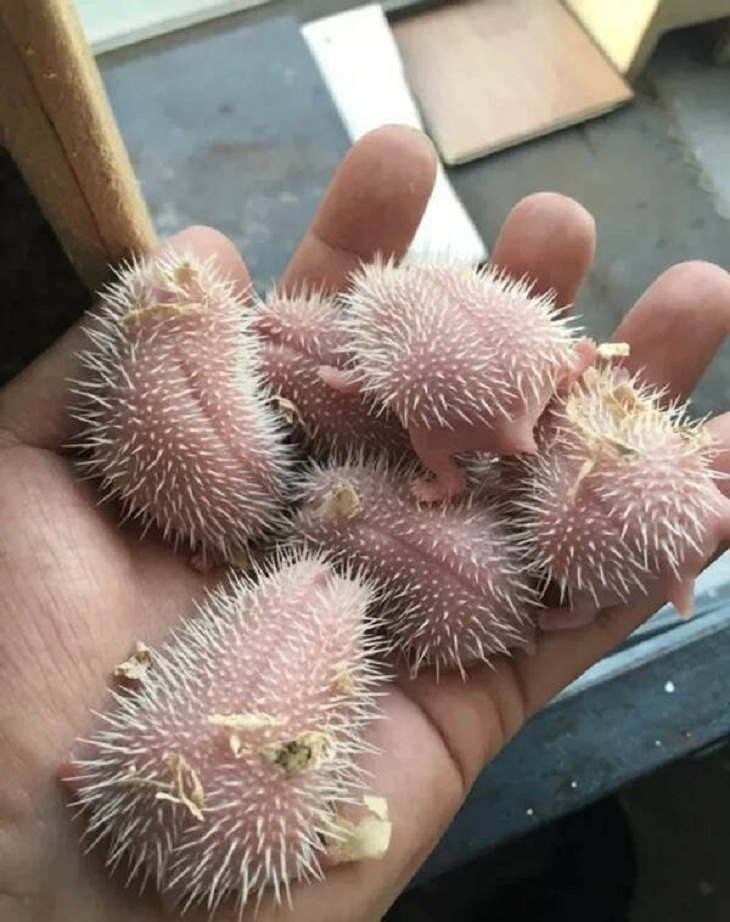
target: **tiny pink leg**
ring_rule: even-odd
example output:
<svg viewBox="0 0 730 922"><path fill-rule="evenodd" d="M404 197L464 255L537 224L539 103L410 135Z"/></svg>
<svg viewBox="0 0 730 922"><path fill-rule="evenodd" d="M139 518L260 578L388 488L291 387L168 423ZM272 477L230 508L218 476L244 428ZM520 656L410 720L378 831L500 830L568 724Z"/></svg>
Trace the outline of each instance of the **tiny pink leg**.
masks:
<svg viewBox="0 0 730 922"><path fill-rule="evenodd" d="M694 595L695 579L692 575L679 579L668 579L664 584L664 589L667 599L677 610L681 618L686 620L692 617L694 610Z"/></svg>
<svg viewBox="0 0 730 922"><path fill-rule="evenodd" d="M190 565L193 569L202 574L207 574L211 572L219 566L220 562L212 558L210 552L200 551L196 551L190 559Z"/></svg>
<svg viewBox="0 0 730 922"><path fill-rule="evenodd" d="M534 454L538 451L533 432L533 423L525 416L510 422L503 427L494 431L495 438L493 451L499 454L509 455L520 454Z"/></svg>
<svg viewBox="0 0 730 922"><path fill-rule="evenodd" d="M354 372L344 370L328 365L323 365L318 367L317 373L322 380L333 389L345 394L355 394L360 392L360 385L355 376Z"/></svg>
<svg viewBox="0 0 730 922"><path fill-rule="evenodd" d="M450 498L462 492L466 486L466 479L464 471L458 465L451 454L436 452L426 452L421 458L423 463L436 477L432 480L416 480L411 485L412 494L422 503L432 503L442 501Z"/></svg>
<svg viewBox="0 0 730 922"><path fill-rule="evenodd" d="M434 480L417 480L411 486L413 494L420 502L431 503L442 501L456 495L466 488L466 475L454 459L455 450L452 444L454 433L448 431L430 430L420 427L410 427L408 431L412 447L426 469L434 474Z"/></svg>
<svg viewBox="0 0 730 922"><path fill-rule="evenodd" d="M598 350L594 342L588 339L582 339L576 344L574 360L571 366L567 368L565 372L559 381L557 390L560 392L566 392L590 367L594 365L598 356Z"/></svg>
<svg viewBox="0 0 730 922"><path fill-rule="evenodd" d="M715 525L715 534L718 544L722 544L730 542L730 500L723 497L723 501L719 515Z"/></svg>

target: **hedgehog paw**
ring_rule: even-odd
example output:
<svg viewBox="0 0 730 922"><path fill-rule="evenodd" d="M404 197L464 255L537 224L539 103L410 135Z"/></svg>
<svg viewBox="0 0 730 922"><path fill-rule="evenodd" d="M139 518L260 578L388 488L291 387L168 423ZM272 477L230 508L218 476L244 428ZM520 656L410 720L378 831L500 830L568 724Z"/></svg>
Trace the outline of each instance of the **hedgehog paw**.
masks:
<svg viewBox="0 0 730 922"><path fill-rule="evenodd" d="M333 389L343 394L356 394L360 392L360 385L353 372L348 371L328 365L323 365L318 367L317 372L320 379Z"/></svg>
<svg viewBox="0 0 730 922"><path fill-rule="evenodd" d="M412 493L419 503L429 504L446 501L465 490L466 483L464 473L455 463L436 472L436 477L430 480L420 479L413 481L410 487Z"/></svg>

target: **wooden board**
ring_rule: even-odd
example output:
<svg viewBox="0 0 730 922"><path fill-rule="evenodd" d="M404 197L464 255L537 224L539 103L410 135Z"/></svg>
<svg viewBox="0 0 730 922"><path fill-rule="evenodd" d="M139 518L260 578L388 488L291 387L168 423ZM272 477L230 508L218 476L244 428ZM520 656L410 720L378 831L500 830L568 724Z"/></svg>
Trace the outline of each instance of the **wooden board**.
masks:
<svg viewBox="0 0 730 922"><path fill-rule="evenodd" d="M606 0L564 0L565 4L602 49L620 72L632 79L640 72L663 33L674 29L730 16L730 0L624 0L620 5Z"/></svg>
<svg viewBox="0 0 730 922"><path fill-rule="evenodd" d="M0 141L12 158L80 278L92 289L109 276L109 266L134 253L147 251L155 242L153 228L124 144L106 96L104 85L83 35L73 4L60 0L36 0L27 4L0 4Z"/></svg>
<svg viewBox="0 0 730 922"><path fill-rule="evenodd" d="M632 91L558 0L466 0L396 22L393 27L410 85L420 105L429 130L447 164L459 164L610 111L633 97Z"/></svg>
<svg viewBox="0 0 730 922"><path fill-rule="evenodd" d="M421 118L404 76L402 62L386 17L380 4L374 3L313 22L302 27L302 31L352 141L374 128L389 123L403 124L423 130ZM412 255L424 255L446 251L468 262L479 263L487 258L487 250L474 224L455 192L443 168L439 165L434 189L410 249Z"/></svg>

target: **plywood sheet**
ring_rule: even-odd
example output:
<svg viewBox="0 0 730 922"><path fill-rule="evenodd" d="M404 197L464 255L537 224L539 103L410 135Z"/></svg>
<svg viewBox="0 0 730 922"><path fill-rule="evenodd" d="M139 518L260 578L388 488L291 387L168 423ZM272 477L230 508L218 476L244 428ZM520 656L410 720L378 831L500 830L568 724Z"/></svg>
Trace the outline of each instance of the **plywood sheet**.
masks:
<svg viewBox="0 0 730 922"><path fill-rule="evenodd" d="M626 75L631 69L632 63L638 55L644 38L657 21L657 13L662 0L625 0L618 11L615 4L601 0L564 0L565 4L602 49L620 72Z"/></svg>
<svg viewBox="0 0 730 922"><path fill-rule="evenodd" d="M730 16L730 0L624 0L620 5L602 0L562 0L621 73L632 79L638 74L655 48L663 32Z"/></svg>
<svg viewBox="0 0 730 922"><path fill-rule="evenodd" d="M421 108L426 124L446 163L459 164L607 112L633 98L631 89L558 0L464 0L396 22L392 28L404 63L406 75Z"/></svg>

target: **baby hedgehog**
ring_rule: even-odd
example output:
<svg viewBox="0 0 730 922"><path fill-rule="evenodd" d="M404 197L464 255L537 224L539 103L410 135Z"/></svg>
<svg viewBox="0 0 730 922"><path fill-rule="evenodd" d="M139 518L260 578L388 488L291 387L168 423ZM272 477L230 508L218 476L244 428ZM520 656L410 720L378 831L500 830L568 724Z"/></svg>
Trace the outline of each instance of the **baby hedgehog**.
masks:
<svg viewBox="0 0 730 922"><path fill-rule="evenodd" d="M136 691L113 692L113 703L70 763L65 780L88 819L86 839L107 843L109 864L127 863L130 879L149 880L183 910L196 903L211 911L224 899L233 898L241 909L268 889L280 901L294 881L320 877L325 866L345 860L379 857L388 846L389 829L384 800L368 795L360 758L372 750L363 733L377 714L375 701L382 674L372 661L376 643L368 632L373 589L355 573L337 575L318 555L291 555L264 568L256 581L232 575L230 585L213 592L200 613L185 623L163 647L135 660ZM359 811L365 818L358 824L347 817Z"/></svg>
<svg viewBox="0 0 730 922"><path fill-rule="evenodd" d="M340 393L330 387L322 377L321 370L339 366L345 360L346 336L340 324L344 306L336 297L317 292L299 292L285 293L273 288L255 310L251 326L261 343L262 373L276 395L281 413L301 432L309 449L324 457L333 450L354 449L387 453L395 459L410 451L408 436L392 413L372 414L364 398L356 393Z"/></svg>
<svg viewBox="0 0 730 922"><path fill-rule="evenodd" d="M353 460L342 464L313 465L303 479L293 535L348 566L361 566L382 591L381 615L391 648L409 660L414 675L422 665L434 666L436 671L457 669L465 675L465 668L516 648L528 646L531 635L531 607L536 601L500 503L482 494L478 499L466 494L449 504L420 505L409 490L412 467L391 468L384 462Z"/></svg>
<svg viewBox="0 0 730 922"><path fill-rule="evenodd" d="M524 539L526 552L544 581L557 584L567 608L543 612L544 627L571 627L591 621L602 607L635 602L653 591L670 600L685 617L692 613L694 578L722 541L730 538L730 503L719 491L711 465L715 449L704 428L688 422L683 406L663 407L662 395L619 367L592 368L546 413L539 430L540 453L528 460L529 471L523 485Z"/></svg>
<svg viewBox="0 0 730 922"><path fill-rule="evenodd" d="M502 454L531 453L536 449L533 430L541 413L558 388L580 374L595 358L595 347L587 341L578 341L550 295L534 295L529 284L492 267L477 270L447 262L375 262L363 266L353 277L343 321L353 359L343 368L323 369L323 375L332 386L347 392L361 390L381 412L393 412L408 431L414 451L436 479L414 483L415 494L423 501L437 501L457 494L466 487L465 474L453 457L461 452L486 451Z"/></svg>
<svg viewBox="0 0 730 922"><path fill-rule="evenodd" d="M219 275L213 262L173 253L136 262L119 271L116 281L101 293L100 308L87 327L91 345L81 356L83 376L76 386L77 414L84 426L77 441L88 457L83 463L91 475L100 478L105 495L120 500L128 516L136 516L148 528L155 525L176 544L186 543L202 564L233 561L245 552L250 541L264 535L281 515L285 477L290 465L284 427L271 407L261 374L257 342L246 327L246 309L234 286Z"/></svg>

